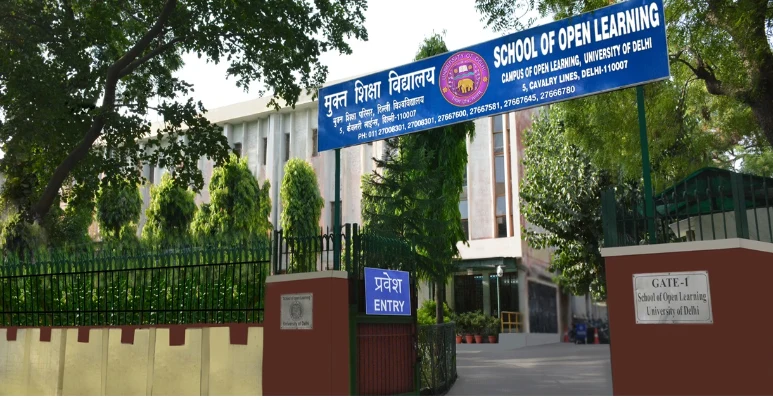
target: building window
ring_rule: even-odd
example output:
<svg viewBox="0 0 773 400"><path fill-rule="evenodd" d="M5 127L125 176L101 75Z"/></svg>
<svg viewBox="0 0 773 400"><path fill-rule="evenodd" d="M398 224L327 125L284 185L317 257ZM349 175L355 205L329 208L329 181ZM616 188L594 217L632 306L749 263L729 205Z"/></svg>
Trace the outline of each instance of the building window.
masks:
<svg viewBox="0 0 773 400"><path fill-rule="evenodd" d="M518 276L517 272L506 272L499 280L499 305L501 311L512 312L519 312L518 281ZM491 316L497 316L497 278L496 273L489 276L490 290L490 294Z"/></svg>
<svg viewBox="0 0 773 400"><path fill-rule="evenodd" d="M284 160L285 162L289 160L290 156L290 133L285 133L285 149Z"/></svg>
<svg viewBox="0 0 773 400"><path fill-rule="evenodd" d="M482 275L454 275L454 310L457 314L461 313L479 311L483 311L483 298Z"/></svg>
<svg viewBox="0 0 773 400"><path fill-rule="evenodd" d="M263 151L262 149L263 155L263 165L265 166L267 163L267 138L263 138Z"/></svg>
<svg viewBox="0 0 773 400"><path fill-rule="evenodd" d="M236 143L234 144L233 153L237 155L237 157L241 157L242 155L242 144L240 143Z"/></svg>
<svg viewBox="0 0 773 400"><path fill-rule="evenodd" d="M508 237L506 218L507 220L506 193L506 179L503 116L499 115L493 117L494 164L495 176L495 203L496 237Z"/></svg>
<svg viewBox="0 0 773 400"><path fill-rule="evenodd" d="M318 133L317 129L313 129L312 132L312 147L313 145L312 153L312 157L316 157L318 154Z"/></svg>

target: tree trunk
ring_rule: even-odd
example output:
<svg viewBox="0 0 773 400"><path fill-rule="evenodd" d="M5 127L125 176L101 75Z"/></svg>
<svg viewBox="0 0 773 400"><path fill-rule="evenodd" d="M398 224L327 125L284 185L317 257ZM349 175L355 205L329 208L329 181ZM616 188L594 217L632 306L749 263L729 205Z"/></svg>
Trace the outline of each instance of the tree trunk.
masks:
<svg viewBox="0 0 773 400"><path fill-rule="evenodd" d="M440 279L436 285L436 323L440 324L444 323L444 306L443 308L445 297L445 284L444 280Z"/></svg>
<svg viewBox="0 0 773 400"><path fill-rule="evenodd" d="M766 89L760 91L757 101L750 105L752 111L762 131L770 144L773 146L773 77L770 77L771 82ZM771 71L769 75L773 75L773 71Z"/></svg>
<svg viewBox="0 0 773 400"><path fill-rule="evenodd" d="M103 102L99 109L99 113L95 116L89 129L80 142L57 167L38 200L32 207L32 213L35 220L40 222L48 213L65 180L78 163L86 157L92 146L101 135L106 121L106 114L113 112L116 96L116 87L119 79L131 73L144 62L166 50L170 49L172 44L176 43L180 39L175 39L151 52L144 57L139 58L152 42L160 33L177 5L177 0L167 0L158 18L153 25L124 55L108 68L105 84Z"/></svg>

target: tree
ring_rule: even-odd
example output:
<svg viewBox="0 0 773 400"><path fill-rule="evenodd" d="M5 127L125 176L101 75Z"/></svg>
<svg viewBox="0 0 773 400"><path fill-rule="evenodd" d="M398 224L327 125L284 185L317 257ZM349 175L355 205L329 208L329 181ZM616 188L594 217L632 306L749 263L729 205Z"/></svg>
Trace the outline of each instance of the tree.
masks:
<svg viewBox="0 0 773 400"><path fill-rule="evenodd" d="M387 140L388 151L384 160L376 160L377 168L384 170L363 177L363 189L362 212L364 224L373 231L382 232L405 239L414 245L421 258L417 273L420 278L437 283L436 322L443 323L443 306L445 299L445 280L455 271L455 261L458 256L457 242L466 240L461 224L461 217L458 205L463 183L467 160L466 139L474 134L474 126L470 121ZM441 35L435 34L423 41L416 60L444 53L448 50Z"/></svg>
<svg viewBox="0 0 773 400"><path fill-rule="evenodd" d="M94 219L94 202L91 198L84 201L79 201L74 199L62 210L58 204L53 207L46 219L45 229L49 247L57 248L72 245L79 245L91 243L91 238L88 231Z"/></svg>
<svg viewBox="0 0 773 400"><path fill-rule="evenodd" d="M194 199L194 193L181 185L167 173L162 178L160 185L151 188L150 204L146 210L147 219L142 232L143 240L169 242L185 238L189 234L191 222L197 209Z"/></svg>
<svg viewBox="0 0 773 400"><path fill-rule="evenodd" d="M191 224L191 230L196 236L213 237L211 236L241 238L253 235L267 235L272 228L269 218L271 207L270 196L270 185L267 180L262 187L250 171L245 158L239 158L233 153L226 163L214 169L209 186L209 190L211 202L202 206L195 215Z"/></svg>
<svg viewBox="0 0 773 400"><path fill-rule="evenodd" d="M137 236L136 225L139 221L143 201L137 185L129 180L118 180L110 181L104 180L96 197L96 215L102 236L108 240L133 239Z"/></svg>
<svg viewBox="0 0 773 400"><path fill-rule="evenodd" d="M0 233L0 245L4 251L24 257L24 255L44 247L46 242L45 234L39 224L35 222L30 223L24 219L21 213L15 212L5 216Z"/></svg>
<svg viewBox="0 0 773 400"><path fill-rule="evenodd" d="M737 138L749 135L749 131L745 131L742 123L731 122L726 123L717 118L708 121L702 116L704 107L713 107L727 118L732 111L711 101L696 84L679 87L675 82L666 81L647 85L645 92L645 99L649 148L653 185L656 192L672 185L699 168L726 164L722 157L733 145ZM551 107L562 117L565 138L580 148L598 168L614 172L614 177L619 175L628 180L639 180L642 175L642 163L635 89L627 89L564 102Z"/></svg>
<svg viewBox="0 0 773 400"><path fill-rule="evenodd" d="M293 238L298 244L294 250L292 265L292 269L309 272L315 269L315 246L319 243L315 239L319 232L319 222L324 204L324 200L320 194L316 174L311 164L304 160L293 158L286 163L284 176L280 190L282 208L281 219L281 225L285 235L289 238Z"/></svg>
<svg viewBox="0 0 773 400"><path fill-rule="evenodd" d="M587 154L566 139L562 109L555 107L540 114L526 134L523 164L525 172L524 181L519 194L522 214L529 223L524 229L527 242L536 249L554 248L549 270L556 274L563 288L578 296L591 292L598 298L605 298L605 283L604 260L600 253L603 236L601 217L601 191L613 184L609 173L594 166Z"/></svg>
<svg viewBox="0 0 773 400"><path fill-rule="evenodd" d="M670 55L672 71L678 86L694 82L701 82L705 92L721 98L716 101L731 109L738 108L756 122L758 133L773 145L773 116L770 112L773 107L773 52L771 48L773 33L773 6L769 0L701 0L694 2L683 0L670 0L665 2L665 10L668 46L675 52ZM609 5L607 0L578 1L574 0L476 0L476 7L488 25L499 31L505 32L526 29L534 23L534 19L522 19L530 12L536 10L543 16L553 15L558 20Z"/></svg>
<svg viewBox="0 0 773 400"><path fill-rule="evenodd" d="M0 170L9 178L31 173L37 177L24 218L43 221L63 186L73 186L76 191L94 195L100 185L98 176L103 173L108 181L127 179L136 184L141 181L137 166L145 163L176 168L177 178L197 190L204 184L196 162L204 156L223 163L229 149L220 129L203 118L204 107L187 96L194 90L191 85L173 76L183 66L182 55L190 52L213 62L228 61L228 75L236 77L238 86L246 88L255 81L273 92L276 107L279 99L293 107L303 88L313 88L325 81L327 70L318 59L326 51L351 52L345 38L368 39L363 24L366 2L349 0L301 2L283 0L247 1L176 0L151 1L137 0L115 1L59 0L44 1L8 0L0 2L0 142L6 156L0 163ZM161 128L153 132L147 115L153 110L165 119Z"/></svg>

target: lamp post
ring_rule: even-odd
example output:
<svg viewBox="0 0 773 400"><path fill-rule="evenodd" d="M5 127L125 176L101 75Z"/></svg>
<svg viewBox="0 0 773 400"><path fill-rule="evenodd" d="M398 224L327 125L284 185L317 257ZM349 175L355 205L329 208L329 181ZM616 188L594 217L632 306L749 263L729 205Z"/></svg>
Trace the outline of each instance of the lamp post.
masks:
<svg viewBox="0 0 773 400"><path fill-rule="evenodd" d="M499 283L500 279L503 275L503 266L498 264L497 269L497 303L498 317L502 318L501 317L500 295L500 285Z"/></svg>

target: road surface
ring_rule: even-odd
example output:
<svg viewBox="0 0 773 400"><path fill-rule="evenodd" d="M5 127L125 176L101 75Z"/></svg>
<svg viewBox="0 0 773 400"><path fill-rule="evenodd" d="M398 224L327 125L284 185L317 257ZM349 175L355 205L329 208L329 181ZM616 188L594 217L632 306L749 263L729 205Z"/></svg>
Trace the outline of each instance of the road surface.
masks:
<svg viewBox="0 0 773 400"><path fill-rule="evenodd" d="M457 363L458 379L447 395L462 396L495 395L548 395L559 396L582 395L587 396L612 395L612 387L608 345L578 345L562 343L551 345L538 346L506 351L493 351L485 349L486 344L481 344L481 350L466 349L457 351Z"/></svg>

